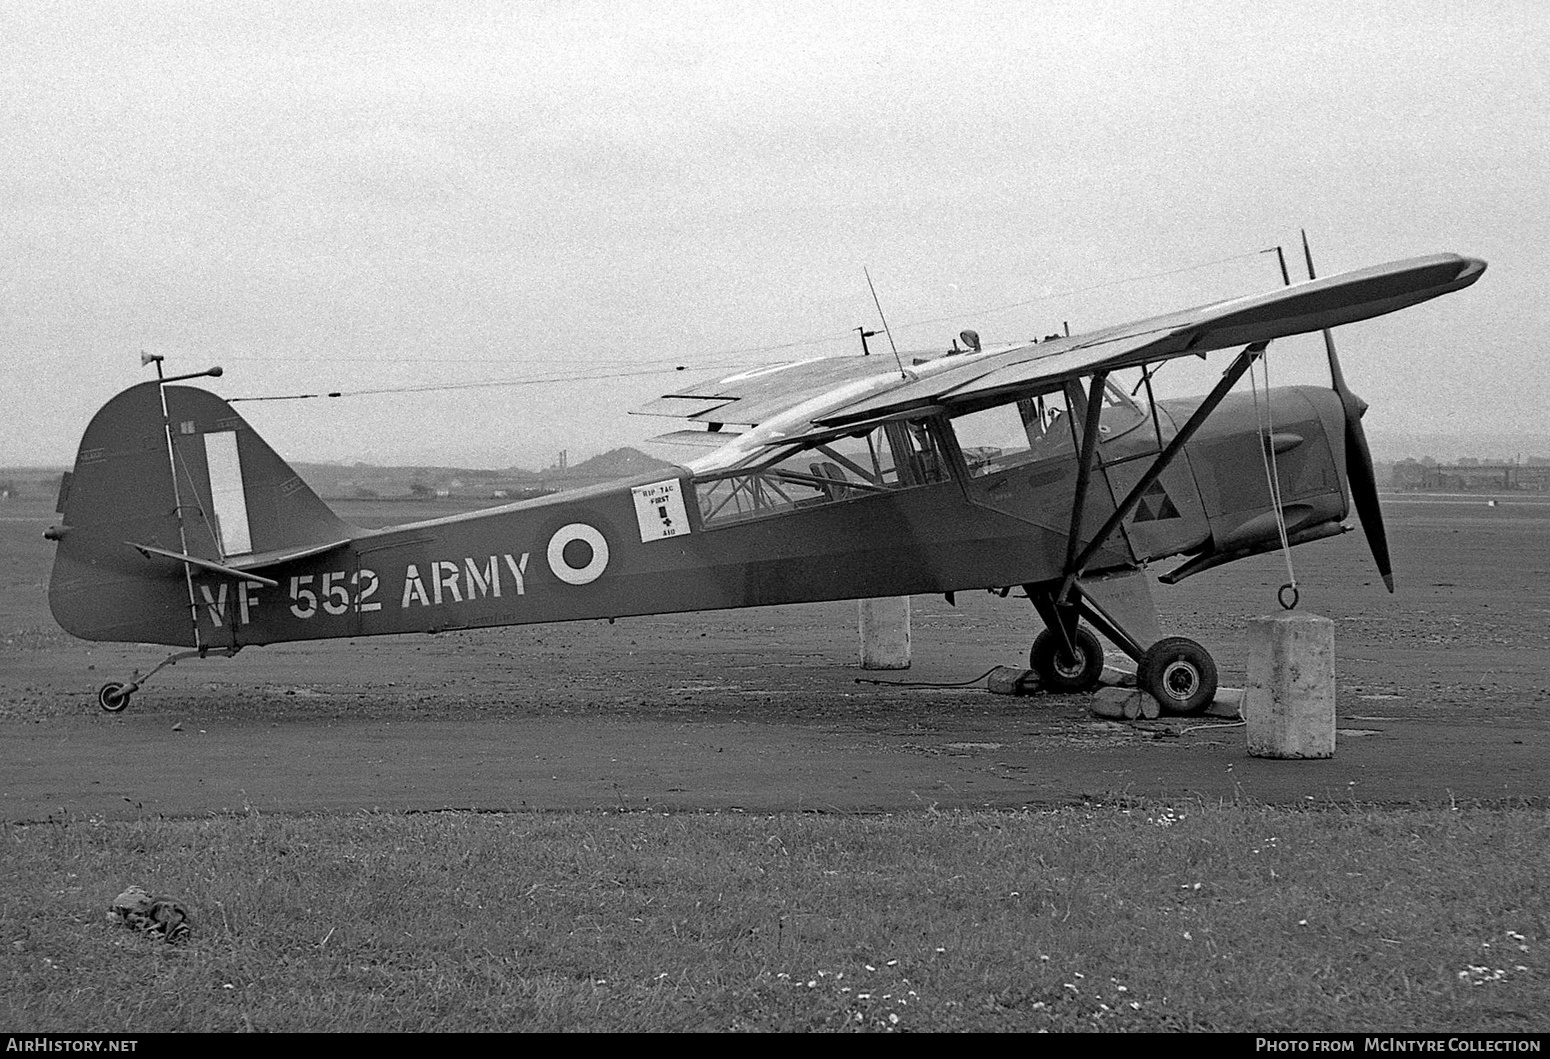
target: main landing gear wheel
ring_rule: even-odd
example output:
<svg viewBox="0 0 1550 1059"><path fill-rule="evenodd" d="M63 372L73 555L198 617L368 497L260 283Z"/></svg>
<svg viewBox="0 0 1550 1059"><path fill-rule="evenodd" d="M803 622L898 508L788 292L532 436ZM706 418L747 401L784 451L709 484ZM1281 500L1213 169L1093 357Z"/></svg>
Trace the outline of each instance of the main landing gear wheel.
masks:
<svg viewBox="0 0 1550 1059"><path fill-rule="evenodd" d="M1104 666L1104 652L1096 635L1085 627L1079 627L1074 638L1077 657L1070 657L1059 636L1047 629L1037 635L1030 652L1030 667L1038 676L1043 687L1047 690L1059 693L1076 693L1089 691L1098 686Z"/></svg>
<svg viewBox="0 0 1550 1059"><path fill-rule="evenodd" d="M131 692L123 684L113 682L102 685L97 694L97 700L100 707L105 711L111 713L120 713L130 704Z"/></svg>
<svg viewBox="0 0 1550 1059"><path fill-rule="evenodd" d="M1179 714L1195 714L1204 710L1214 698L1218 687L1218 675L1214 660L1199 643L1184 637L1168 637L1157 642L1144 653L1137 670L1138 686L1155 697L1164 712Z"/></svg>

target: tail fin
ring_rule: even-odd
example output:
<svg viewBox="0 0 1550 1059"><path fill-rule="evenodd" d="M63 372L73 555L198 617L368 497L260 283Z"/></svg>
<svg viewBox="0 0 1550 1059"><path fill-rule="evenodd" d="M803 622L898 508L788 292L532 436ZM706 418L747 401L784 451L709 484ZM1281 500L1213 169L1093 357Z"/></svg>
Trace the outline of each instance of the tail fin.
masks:
<svg viewBox="0 0 1550 1059"><path fill-rule="evenodd" d="M48 596L55 618L66 631L86 639L188 644L195 642L185 564L236 575L280 559L338 546L360 532L339 519L226 401L207 391L187 386L165 386L168 431L155 381L125 389L100 409L86 429L73 471L64 477L58 506L64 522L48 534L59 543Z"/></svg>

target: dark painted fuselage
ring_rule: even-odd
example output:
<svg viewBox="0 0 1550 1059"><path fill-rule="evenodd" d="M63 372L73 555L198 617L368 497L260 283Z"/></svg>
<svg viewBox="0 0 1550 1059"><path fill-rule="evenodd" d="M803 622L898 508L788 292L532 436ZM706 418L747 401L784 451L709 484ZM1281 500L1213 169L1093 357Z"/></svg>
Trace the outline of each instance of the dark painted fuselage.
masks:
<svg viewBox="0 0 1550 1059"><path fill-rule="evenodd" d="M930 423L949 459L944 479L724 523L706 522L688 469L374 532L339 521L227 403L204 390L166 387L178 491L172 487L167 438L154 382L130 389L104 406L89 428L63 500L50 602L59 624L80 638L216 648L309 639L413 632L1026 585L1060 578L1066 558L1077 469L1075 453L978 477L969 474L945 418ZM1167 469L1088 568L1126 567L1166 556L1252 546L1276 535L1261 453L1260 427L1247 398L1229 398ZM1323 524L1346 515L1337 401L1324 390L1276 390L1275 446L1286 511L1296 525ZM1158 417L1104 440L1078 537L1090 535L1101 525L1193 406L1175 401L1160 405ZM232 435L245 491L245 554L221 548L219 470L206 434ZM202 566L160 552L197 557Z"/></svg>

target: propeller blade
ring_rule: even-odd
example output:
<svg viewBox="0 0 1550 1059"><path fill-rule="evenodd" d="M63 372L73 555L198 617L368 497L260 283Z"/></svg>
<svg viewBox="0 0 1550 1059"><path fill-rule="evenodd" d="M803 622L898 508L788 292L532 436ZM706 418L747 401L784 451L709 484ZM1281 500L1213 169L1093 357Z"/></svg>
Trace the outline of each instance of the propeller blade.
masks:
<svg viewBox="0 0 1550 1059"><path fill-rule="evenodd" d="M1377 568L1388 592L1393 594L1395 587L1386 535L1378 495L1376 477L1368 443L1360 421L1361 401L1347 390L1341 396L1345 411L1346 435L1346 470L1353 501Z"/></svg>
<svg viewBox="0 0 1550 1059"><path fill-rule="evenodd" d="M1332 386L1342 402L1345 425L1345 450L1347 479L1353 501L1377 568L1388 592L1392 594L1395 590L1390 557L1377 489L1376 475L1361 419L1368 406L1351 390L1344 377L1331 332L1327 327L1323 333ZM1309 280L1316 278L1305 230L1302 230L1302 242Z"/></svg>

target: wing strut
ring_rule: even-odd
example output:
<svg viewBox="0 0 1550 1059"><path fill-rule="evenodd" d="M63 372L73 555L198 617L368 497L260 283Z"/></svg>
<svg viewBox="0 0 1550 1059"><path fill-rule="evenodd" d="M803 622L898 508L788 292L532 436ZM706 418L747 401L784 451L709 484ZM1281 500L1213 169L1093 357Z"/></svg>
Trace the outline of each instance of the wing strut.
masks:
<svg viewBox="0 0 1550 1059"><path fill-rule="evenodd" d="M1247 345L1229 366L1220 380L1138 481L1108 519L1073 561L1068 562L1058 599L1063 604L1087 564L1139 502L1143 495L1155 482L1256 359L1266 350L1268 340Z"/></svg>
<svg viewBox="0 0 1550 1059"><path fill-rule="evenodd" d="M1076 556L1086 500L1099 443L1099 421L1101 416L1103 390L1109 373L1101 370L1093 375L1089 387L1072 509L1065 568L1071 570ZM1058 596L1028 588L1029 597L1049 628L1063 640L1066 652L1075 655L1075 634L1081 615L1080 601L1074 604L1067 598L1071 584L1067 581Z"/></svg>
<svg viewBox="0 0 1550 1059"><path fill-rule="evenodd" d="M1086 500L1099 443L1099 424L1102 408L1102 398L1108 372L1096 372L1091 379L1084 422L1082 445L1072 510L1065 567L1068 572L1074 568ZM1058 602L1065 604L1069 581L1064 586ZM1066 625L1063 621L1058 627L1064 632ZM1068 649L1074 647L1068 642ZM1074 622L1071 627L1074 633Z"/></svg>

